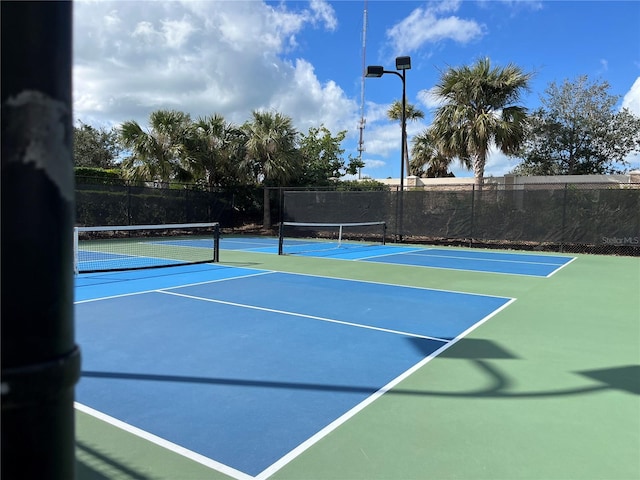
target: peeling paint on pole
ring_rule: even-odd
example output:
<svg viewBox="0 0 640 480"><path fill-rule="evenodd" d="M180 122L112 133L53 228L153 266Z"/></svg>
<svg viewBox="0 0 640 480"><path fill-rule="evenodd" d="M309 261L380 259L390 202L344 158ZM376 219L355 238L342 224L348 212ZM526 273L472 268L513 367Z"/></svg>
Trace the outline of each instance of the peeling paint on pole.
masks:
<svg viewBox="0 0 640 480"><path fill-rule="evenodd" d="M11 115L12 121L3 134L10 136L16 144L16 149L2 160L8 163L12 162L33 163L37 169L41 169L59 189L60 194L66 201L73 201L74 182L73 169L66 165L64 159L72 159L72 154L65 139L68 134L68 125L71 114L67 105L50 97L38 91L25 91L8 99L5 103L3 113Z"/></svg>

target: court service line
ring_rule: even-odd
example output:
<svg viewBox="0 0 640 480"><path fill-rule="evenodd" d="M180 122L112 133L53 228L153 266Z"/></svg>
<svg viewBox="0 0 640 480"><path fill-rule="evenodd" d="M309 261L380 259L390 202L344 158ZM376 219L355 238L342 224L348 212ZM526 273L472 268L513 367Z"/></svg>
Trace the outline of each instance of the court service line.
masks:
<svg viewBox="0 0 640 480"><path fill-rule="evenodd" d="M554 266L565 265L563 264L551 263L540 261L541 262L534 261L514 260L491 258L486 258L470 256L458 255L449 255L427 254L418 253L410 252L405 253L410 256L429 257L449 259L472 260L487 262L510 263L522 264L541 265ZM521 254L514 254L505 254L508 255L512 255L516 256Z"/></svg>
<svg viewBox="0 0 640 480"><path fill-rule="evenodd" d="M275 271L271 273L286 275L303 276L308 277L343 281L378 285L411 289L447 293L495 298L500 298L508 300L513 299L511 297L473 292L452 290L439 288L393 283L359 279L335 276L328 276L316 274L293 272ZM383 265L388 265L390 264L383 263Z"/></svg>
<svg viewBox="0 0 640 480"><path fill-rule="evenodd" d="M532 261L516 260L485 258L473 256L457 255L444 255L425 253L421 253L427 250L420 249L402 252L398 252L369 256L356 259L359 260L367 260L372 258L376 258L388 256L401 255L424 257L428 257L448 259L469 260L475 260L487 262L497 262L508 263L555 266L563 266L571 262L570 261L564 264L559 264L540 261L541 262ZM512 253L514 254L506 254L516 256L521 254ZM574 256L571 261L575 260Z"/></svg>
<svg viewBox="0 0 640 480"><path fill-rule="evenodd" d="M393 252L382 254L368 256L359 258L353 260L367 260L373 258L377 258L389 256L400 255L408 254L412 254L416 252L422 251L422 249L414 249L416 250L411 250L399 252Z"/></svg>
<svg viewBox="0 0 640 480"><path fill-rule="evenodd" d="M518 276L532 278L539 278L541 279L546 278L550 275L542 275L527 273L504 272L489 270L478 269L462 268L449 266L419 265L399 263L394 263L371 260L370 263L374 263L380 265L391 265L412 268L420 268L422 269L427 268L441 270L460 272L466 272L478 274L488 274ZM352 261L361 261L361 259L351 260Z"/></svg>
<svg viewBox="0 0 640 480"><path fill-rule="evenodd" d="M262 272L248 274L232 277L202 281L188 284L184 284L168 287L164 287L164 290L167 290L215 283L226 281L246 278L276 273L275 271L260 271ZM75 301L74 304L79 304L124 297L158 292L158 289L146 290L126 293L103 297Z"/></svg>
<svg viewBox="0 0 640 480"><path fill-rule="evenodd" d="M254 477L207 457L141 429L78 402L74 402L75 409L91 416L131 434L141 438L207 467L220 472L238 480L253 480Z"/></svg>
<svg viewBox="0 0 640 480"><path fill-rule="evenodd" d="M370 405L375 401L432 360L446 350L465 337L474 330L513 303L516 299L514 298L489 314L453 339L448 341L438 349L388 383L370 396L319 431L314 435L282 457L270 466L255 476L255 480L266 480L275 473L329 434L343 424Z"/></svg>
<svg viewBox="0 0 640 480"><path fill-rule="evenodd" d="M446 343L450 339L445 339L406 332L350 322L312 315L274 309L252 305L214 299L196 296L163 290L156 290L156 292L165 294L178 296L190 299L232 306L267 312L274 313L303 318L338 324L388 333L412 337L437 341Z"/></svg>

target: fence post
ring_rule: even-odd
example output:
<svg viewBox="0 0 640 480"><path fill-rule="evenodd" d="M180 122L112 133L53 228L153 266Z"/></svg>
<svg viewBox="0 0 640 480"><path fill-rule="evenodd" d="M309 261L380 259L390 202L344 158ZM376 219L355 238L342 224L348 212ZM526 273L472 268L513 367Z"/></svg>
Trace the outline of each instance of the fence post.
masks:
<svg viewBox="0 0 640 480"><path fill-rule="evenodd" d="M470 228L470 232L469 247L473 246L474 229L475 217L475 184L476 183L472 184L471 201L471 211Z"/></svg>
<svg viewBox="0 0 640 480"><path fill-rule="evenodd" d="M559 250L560 252L564 252L564 244L566 240L565 234L566 232L566 211L567 205L568 187L568 183L564 184L563 198L562 215L561 234L561 238Z"/></svg>
<svg viewBox="0 0 640 480"><path fill-rule="evenodd" d="M126 187L127 197L127 221L128 225L132 225L132 216L131 195L131 186L130 181L127 181Z"/></svg>
<svg viewBox="0 0 640 480"><path fill-rule="evenodd" d="M185 223L189 223L190 221L190 213L189 192L189 188L185 185L183 186L185 197Z"/></svg>
<svg viewBox="0 0 640 480"><path fill-rule="evenodd" d="M263 185L263 229L267 229L271 228L271 222L270 201L270 190L268 186Z"/></svg>
<svg viewBox="0 0 640 480"><path fill-rule="evenodd" d="M395 196L395 226L394 242L398 244L401 240L400 214L400 197L399 186L395 186L396 193Z"/></svg>

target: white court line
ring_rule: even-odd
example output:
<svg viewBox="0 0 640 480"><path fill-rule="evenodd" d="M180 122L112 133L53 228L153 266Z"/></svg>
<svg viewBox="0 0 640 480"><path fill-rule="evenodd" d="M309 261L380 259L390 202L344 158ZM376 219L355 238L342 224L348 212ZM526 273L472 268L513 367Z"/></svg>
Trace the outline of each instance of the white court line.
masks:
<svg viewBox="0 0 640 480"><path fill-rule="evenodd" d="M332 323L372 330L412 337L417 338L433 340L447 343L450 340L436 337L422 335L367 325L333 319L312 315L274 309L239 303L183 294L160 289L155 292L182 297L190 299L232 306L261 311L286 315Z"/></svg>
<svg viewBox="0 0 640 480"><path fill-rule="evenodd" d="M555 266L560 266L560 264L554 263L529 261L517 260L512 260L492 258L485 258L460 255L462 256L452 255L424 254L411 252L407 252L407 255L410 255L424 257L431 257L448 259L475 260L489 262L515 263L518 264L544 265ZM522 255L520 254L513 253L511 254L505 254L508 255Z"/></svg>
<svg viewBox="0 0 640 480"><path fill-rule="evenodd" d="M466 336L481 325L513 303L517 299L513 298L511 300L482 319L463 332L454 339L449 341L437 350L407 370L360 403L329 424L314 435L282 457L259 474L255 476L255 480L265 480L289 463L316 443L322 439L372 403L432 360Z"/></svg>
<svg viewBox="0 0 640 480"><path fill-rule="evenodd" d="M559 271L575 261L579 257L572 257L571 260L564 264L560 266L556 269L547 275L545 278L548 278L552 276Z"/></svg>
<svg viewBox="0 0 640 480"><path fill-rule="evenodd" d="M377 258L381 257L397 255L412 254L412 253L422 251L422 249L418 249L414 250L411 250L407 251L397 252L382 254L363 257L353 260L366 260L372 258Z"/></svg>
<svg viewBox="0 0 640 480"><path fill-rule="evenodd" d="M377 262L373 260L368 262L383 265L390 265L415 268L427 268L439 270L443 270L461 272L466 272L480 274L494 274L499 275L520 276L532 278L547 278L547 276L539 275L538 274L522 273L502 272L489 270L473 269L454 267L448 267L428 265L420 265L383 262ZM359 259L354 260L359 262Z"/></svg>
<svg viewBox="0 0 640 480"><path fill-rule="evenodd" d="M252 476L192 451L186 448L157 436L146 431L124 422L78 402L74 402L75 409L105 422L124 431L139 437L150 442L205 466L214 470L218 471L238 480L254 480Z"/></svg>
<svg viewBox="0 0 640 480"><path fill-rule="evenodd" d="M378 285L420 290L449 293L464 295L480 296L485 297L509 299L513 297L507 297L496 295L477 293L444 289L431 287L425 287L412 285L400 284L367 280L349 278L314 274L279 271L275 271L271 273L287 275L295 275L319 278L328 279L332 279L344 281ZM385 266L390 264L384 263Z"/></svg>
<svg viewBox="0 0 640 480"><path fill-rule="evenodd" d="M264 275L278 273L274 271L259 271L261 272L226 278L209 280L169 287L165 287L164 290L176 289L181 288L226 281ZM124 297L144 294L157 292L159 289L151 289L142 291L119 294L105 297L94 298L90 299L75 301L74 304L79 304L111 299Z"/></svg>
<svg viewBox="0 0 640 480"><path fill-rule="evenodd" d="M559 265L555 263L541 262L535 262L511 260L478 258L477 257L455 256L417 253L432 249L419 249L403 252L397 252L358 258L356 259L350 259L350 261L361 261L384 257L388 256L401 255L442 258L448 258L468 260L480 260L490 262L498 262L522 264L540 265L549 266L557 266L557 268L547 275L539 275L523 273L518 273L500 272L480 270L466 269L454 267L448 267L425 265L399 264L396 265L423 268L430 268L461 271L463 272L486 273L544 278L548 278L555 274L555 273L574 261L578 257L566 257L571 259L563 264ZM371 263L378 263L388 265L388 263L371 261ZM509 255L522 255L518 253L506 254ZM341 260L345 259L337 258Z"/></svg>

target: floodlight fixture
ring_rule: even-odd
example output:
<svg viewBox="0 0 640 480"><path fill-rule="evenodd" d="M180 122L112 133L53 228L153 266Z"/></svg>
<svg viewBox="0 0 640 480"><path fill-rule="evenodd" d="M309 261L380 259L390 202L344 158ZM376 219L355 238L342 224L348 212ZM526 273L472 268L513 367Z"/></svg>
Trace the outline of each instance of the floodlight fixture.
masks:
<svg viewBox="0 0 640 480"><path fill-rule="evenodd" d="M396 58L396 69L399 70L406 70L411 69L411 58L408 56L401 56Z"/></svg>
<svg viewBox="0 0 640 480"><path fill-rule="evenodd" d="M381 77L384 73L384 67L382 66L367 66L366 75L364 76L372 78L374 78Z"/></svg>

